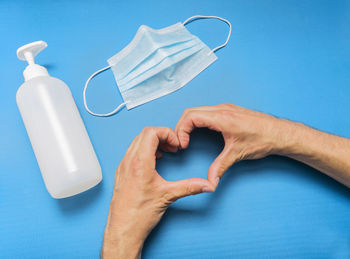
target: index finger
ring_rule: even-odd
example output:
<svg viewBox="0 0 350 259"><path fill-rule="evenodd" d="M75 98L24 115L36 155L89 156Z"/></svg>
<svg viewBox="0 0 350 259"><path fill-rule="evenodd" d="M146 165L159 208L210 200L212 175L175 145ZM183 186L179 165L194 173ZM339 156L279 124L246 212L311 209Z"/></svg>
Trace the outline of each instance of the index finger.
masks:
<svg viewBox="0 0 350 259"><path fill-rule="evenodd" d="M140 134L138 151L142 154L149 156L150 155L155 156L159 145L167 146L170 151L177 151L179 146L179 141L175 133L172 129L165 127L145 127Z"/></svg>
<svg viewBox="0 0 350 259"><path fill-rule="evenodd" d="M187 148L189 143L190 133L196 128L208 128L216 131L221 132L220 121L217 117L218 113L216 111L200 110L192 110L183 114L175 128L175 132L179 139L181 148Z"/></svg>

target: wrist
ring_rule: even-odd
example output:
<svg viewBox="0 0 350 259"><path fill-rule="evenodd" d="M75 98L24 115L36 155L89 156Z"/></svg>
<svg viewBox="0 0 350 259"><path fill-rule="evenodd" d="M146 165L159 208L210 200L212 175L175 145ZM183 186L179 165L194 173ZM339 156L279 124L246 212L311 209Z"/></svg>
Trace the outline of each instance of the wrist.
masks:
<svg viewBox="0 0 350 259"><path fill-rule="evenodd" d="M141 254L143 245L143 240L138 239L134 237L132 233L129 233L121 231L116 231L107 226L105 230L103 241L103 245L101 255L101 257L106 259L111 258L141 258Z"/></svg>
<svg viewBox="0 0 350 259"><path fill-rule="evenodd" d="M285 119L278 119L277 132L274 143L273 154L291 157L292 156L297 155L304 152L303 144L309 133L310 128L301 123L295 122L290 121Z"/></svg>
<svg viewBox="0 0 350 259"><path fill-rule="evenodd" d="M116 200L112 199L106 227L105 230L103 240L103 245L101 253L101 258L140 258L145 236L140 233L137 223L135 215L130 214L131 210L127 210L119 205Z"/></svg>

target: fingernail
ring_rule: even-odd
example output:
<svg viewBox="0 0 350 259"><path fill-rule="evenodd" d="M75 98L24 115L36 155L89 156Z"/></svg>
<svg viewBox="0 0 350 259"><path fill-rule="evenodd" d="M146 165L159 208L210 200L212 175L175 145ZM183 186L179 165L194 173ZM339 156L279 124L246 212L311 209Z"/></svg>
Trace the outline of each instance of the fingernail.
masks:
<svg viewBox="0 0 350 259"><path fill-rule="evenodd" d="M207 187L203 187L202 190L202 192L209 193L213 192L211 188Z"/></svg>
<svg viewBox="0 0 350 259"><path fill-rule="evenodd" d="M221 178L217 177L216 176L215 181L216 186L218 186L220 179Z"/></svg>

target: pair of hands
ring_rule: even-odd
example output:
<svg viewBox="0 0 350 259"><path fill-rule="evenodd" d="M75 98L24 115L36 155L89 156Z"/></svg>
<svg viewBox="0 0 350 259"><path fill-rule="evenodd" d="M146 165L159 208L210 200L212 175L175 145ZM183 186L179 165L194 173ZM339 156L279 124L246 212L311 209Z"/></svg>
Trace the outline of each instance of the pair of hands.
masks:
<svg viewBox="0 0 350 259"><path fill-rule="evenodd" d="M222 104L222 105L193 108L185 110L174 130L164 127L147 127L133 140L116 172L114 192L110 207L102 251L102 257L135 258L140 257L143 243L150 232L159 221L169 205L179 198L204 192L214 192L221 178L230 166L241 160L262 158L270 154L278 154L285 149L287 142L283 137L286 129L289 122L269 115L247 109L231 104ZM208 171L208 179L194 178L171 182L162 178L155 169L156 159L161 157L161 151L168 152L176 152L179 148L184 149L188 147L190 139L190 133L196 128L208 128L222 133L225 143L224 149L211 165Z"/></svg>

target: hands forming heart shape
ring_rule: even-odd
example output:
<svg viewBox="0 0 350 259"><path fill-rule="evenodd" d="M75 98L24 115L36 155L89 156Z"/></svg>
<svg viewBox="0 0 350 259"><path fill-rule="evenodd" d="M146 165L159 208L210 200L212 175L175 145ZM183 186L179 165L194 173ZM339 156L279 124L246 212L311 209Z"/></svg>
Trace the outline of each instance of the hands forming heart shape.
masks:
<svg viewBox="0 0 350 259"><path fill-rule="evenodd" d="M108 240L120 240L116 242L126 250L129 244L120 244L122 238L115 237L113 233L122 233L132 236L134 241L130 241L130 238L126 239L130 245L137 244L146 238L149 233L158 222L170 204L180 198L204 192L214 192L220 179L230 166L239 160L261 158L270 154L278 154L288 142L284 138L285 130L290 122L262 113L250 110L231 104L222 104L222 105L193 108L185 110L174 130L164 127L147 127L133 140L116 172L114 192L104 238ZM208 171L208 179L194 178L171 182L164 179L158 174L155 168L156 164L156 159L161 157L163 152L175 152L179 149L187 149L190 139L190 134L194 129L205 127L220 132L224 138L225 146L221 153L212 164ZM130 249L138 250L133 245ZM114 249L118 249L118 246L114 245ZM105 242L104 248L109 245Z"/></svg>
<svg viewBox="0 0 350 259"><path fill-rule="evenodd" d="M158 222L170 204L180 198L204 192L214 192L221 178L230 166L241 160L262 158L271 154L286 156L309 165L337 180L350 188L350 139L339 137L316 130L301 124L278 118L262 113L250 110L231 104L221 104L223 105L201 107L186 109L177 124L174 130L164 127L147 127L133 140L116 172L115 186L105 231L102 252L102 258L141 258L142 245L149 233ZM222 151L209 167L207 179L194 178L177 181L168 181L162 178L156 171L156 159L161 157L163 152L175 152L179 149L186 149L189 144L191 132L196 128L207 128L221 133L224 139L225 145Z"/></svg>

